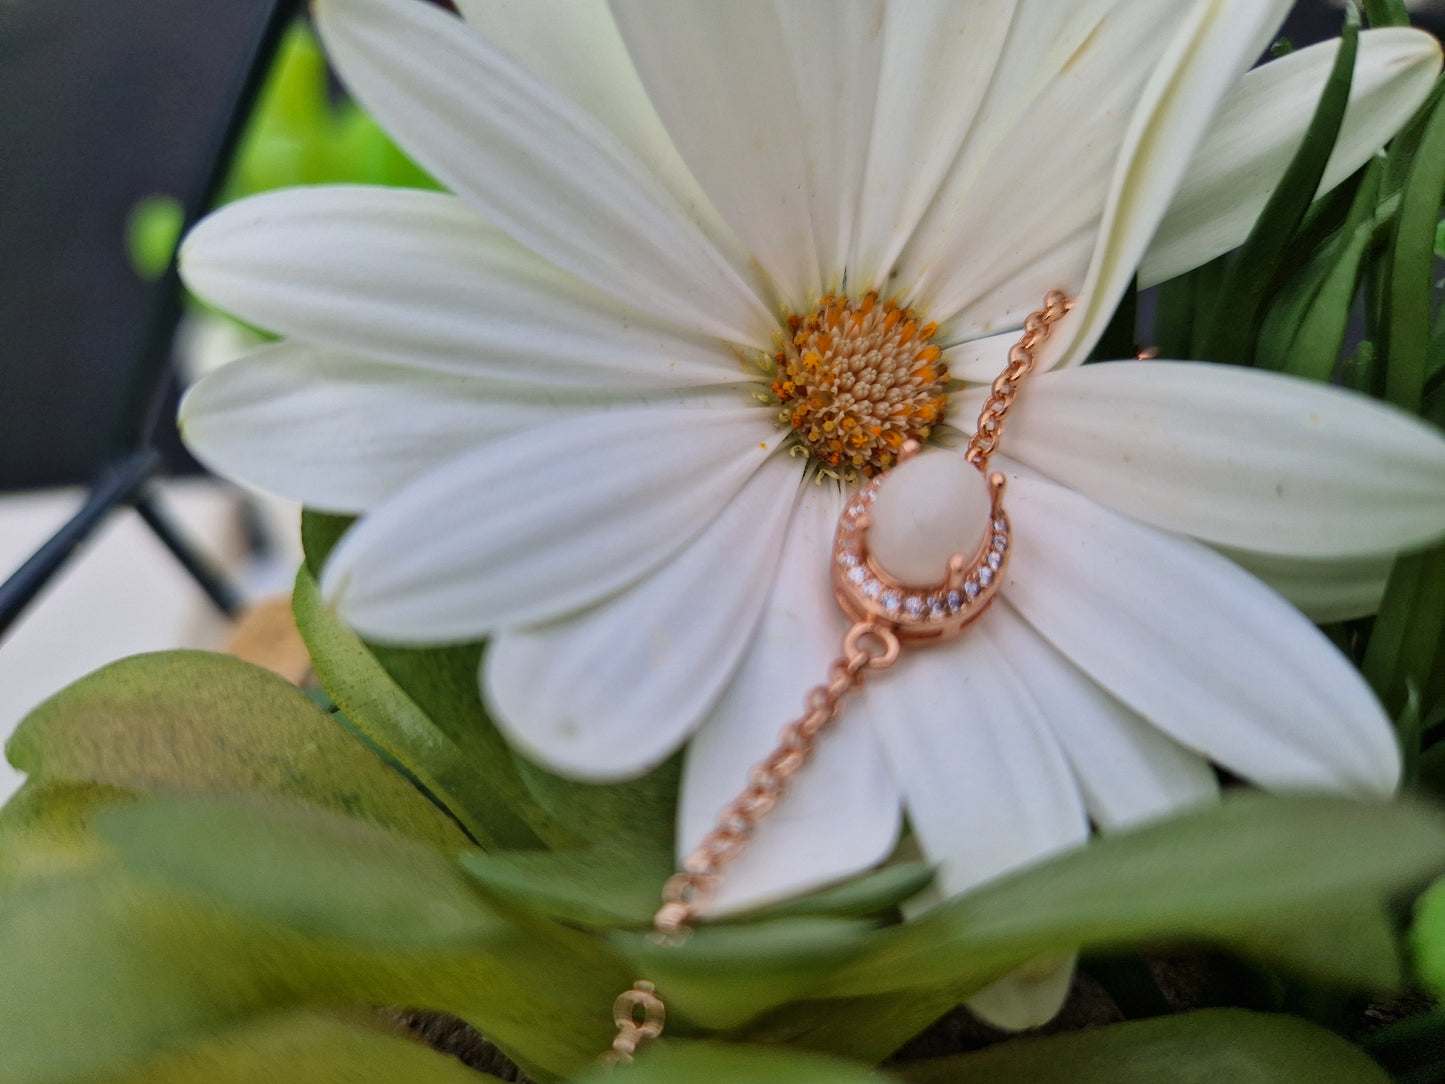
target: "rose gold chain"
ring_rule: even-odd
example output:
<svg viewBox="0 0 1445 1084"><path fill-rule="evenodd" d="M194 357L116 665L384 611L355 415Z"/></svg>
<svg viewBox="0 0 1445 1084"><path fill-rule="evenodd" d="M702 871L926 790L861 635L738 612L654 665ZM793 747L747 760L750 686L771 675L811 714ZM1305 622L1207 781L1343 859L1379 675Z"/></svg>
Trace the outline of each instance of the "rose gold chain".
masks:
<svg viewBox="0 0 1445 1084"><path fill-rule="evenodd" d="M723 867L742 852L760 823L783 796L792 777L812 758L821 734L842 715L847 694L862 685L867 669L888 669L900 656L901 644L895 629L882 621L866 620L853 624L845 636L842 655L830 665L828 684L816 686L806 695L806 713L785 727L773 752L752 770L747 786L723 809L714 827L662 888L663 903L652 920L656 934L673 941L684 939L720 885ZM1038 349L1072 304L1061 291L1048 294L1044 308L1025 319L1023 337L1010 350L1006 367L995 380L964 455L983 472L999 445L1005 421L1023 379L1034 367ZM614 1021L619 1031L610 1050L599 1059L605 1066L631 1064L639 1048L662 1034L666 1008L651 982L640 980L614 1002Z"/></svg>
<svg viewBox="0 0 1445 1084"><path fill-rule="evenodd" d="M1007 367L994 379L990 393L981 410L975 432L968 444L965 455L968 461L983 469L1000 444L1005 419L1017 395L1022 379L1033 369L1038 349L1049 336L1053 326L1073 305L1061 291L1053 291L1046 296L1044 308L1025 319L1023 336L1009 351Z"/></svg>
<svg viewBox="0 0 1445 1084"><path fill-rule="evenodd" d="M654 928L663 935L676 935L690 927L721 882L720 868L741 853L760 822L783 796L790 780L811 758L822 732L842 715L845 695L862 684L866 669L887 669L900 654L900 641L892 629L870 622L858 622L845 635L843 654L830 665L828 684L816 686L806 696L807 713L784 728L771 755L752 770L748 784L721 813L714 828L686 858L680 871L667 881L661 893L665 902L654 917Z"/></svg>

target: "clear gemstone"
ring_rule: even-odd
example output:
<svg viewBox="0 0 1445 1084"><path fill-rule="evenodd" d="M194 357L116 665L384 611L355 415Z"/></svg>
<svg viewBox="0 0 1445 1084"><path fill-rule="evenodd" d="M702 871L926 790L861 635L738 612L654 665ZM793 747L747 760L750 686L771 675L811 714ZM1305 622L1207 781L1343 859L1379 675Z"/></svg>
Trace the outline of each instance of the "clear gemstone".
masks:
<svg viewBox="0 0 1445 1084"><path fill-rule="evenodd" d="M897 613L902 606L903 600L902 593L895 589L891 589L883 593L880 601L886 610L891 613Z"/></svg>
<svg viewBox="0 0 1445 1084"><path fill-rule="evenodd" d="M964 591L970 601L976 598L980 590L979 583L974 579L971 578L964 583Z"/></svg>
<svg viewBox="0 0 1445 1084"><path fill-rule="evenodd" d="M875 579L869 579L862 587L862 593L867 597L871 599L876 599L882 591L882 583Z"/></svg>
<svg viewBox="0 0 1445 1084"><path fill-rule="evenodd" d="M1006 533L1008 529L1007 521L1004 518L1000 517L994 519L993 526L995 531L1001 533Z"/></svg>
<svg viewBox="0 0 1445 1084"><path fill-rule="evenodd" d="M957 589L949 590L946 600L948 611L952 614L956 614L962 610L964 603L964 596L962 592Z"/></svg>
<svg viewBox="0 0 1445 1084"><path fill-rule="evenodd" d="M837 559L839 564L847 568L852 569L859 565L859 557L853 552L848 550L844 550L839 552Z"/></svg>
<svg viewBox="0 0 1445 1084"><path fill-rule="evenodd" d="M1007 549L1008 543L1007 538L1002 535L995 535L992 542L993 549L1001 552Z"/></svg>
<svg viewBox="0 0 1445 1084"><path fill-rule="evenodd" d="M949 610L948 603L945 597L941 596L933 596L929 601L929 616L936 619L948 616Z"/></svg>
<svg viewBox="0 0 1445 1084"><path fill-rule="evenodd" d="M993 552L988 555L987 564L990 569L997 571L1001 566L1003 558L1001 553L997 552Z"/></svg>
<svg viewBox="0 0 1445 1084"><path fill-rule="evenodd" d="M924 599L918 596L909 596L904 603L905 612L912 617L918 617L922 615L924 611L925 603Z"/></svg>
<svg viewBox="0 0 1445 1084"><path fill-rule="evenodd" d="M855 585L862 585L869 575L866 569L861 566L856 566L851 568L847 575L848 580Z"/></svg>
<svg viewBox="0 0 1445 1084"><path fill-rule="evenodd" d="M980 569L977 574L980 583L985 587L991 584L994 578L994 570L987 566Z"/></svg>
<svg viewBox="0 0 1445 1084"><path fill-rule="evenodd" d="M856 499L847 507L846 514L850 519L855 518L863 513L866 507L865 503L861 500Z"/></svg>

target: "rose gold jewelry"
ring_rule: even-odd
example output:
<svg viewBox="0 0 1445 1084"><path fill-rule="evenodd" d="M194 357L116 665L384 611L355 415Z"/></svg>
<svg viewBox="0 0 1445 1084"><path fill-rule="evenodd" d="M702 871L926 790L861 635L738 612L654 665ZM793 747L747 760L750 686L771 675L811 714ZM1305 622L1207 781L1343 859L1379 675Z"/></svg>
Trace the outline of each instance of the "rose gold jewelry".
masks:
<svg viewBox="0 0 1445 1084"><path fill-rule="evenodd" d="M781 799L790 780L811 758L822 732L842 715L847 694L862 684L867 671L887 669L898 659L903 644L939 642L958 636L990 606L1002 584L1010 549L1010 524L1002 504L1006 481L1001 473L988 474L989 459L998 449L1005 421L1024 378L1034 367L1038 349L1072 304L1061 291L1050 292L1042 309L1025 319L1023 336L1009 351L1008 364L993 383L964 457L989 479L991 502L990 521L972 555L953 554L939 583L924 586L904 584L879 567L866 545L871 507L886 474L863 485L846 506L835 535L831 576L836 600L853 623L845 635L842 655L830 665L828 684L816 686L806 695L804 715L783 728L775 751L752 770L747 786L722 811L714 827L662 888L663 903L652 921L658 937L676 943L686 938L720 885L723 867L743 850L761 822ZM610 1066L632 1063L636 1050L662 1033L666 1010L652 983L640 980L613 1005L618 1034L602 1062ZM911 439L900 449L899 464L920 453L920 445Z"/></svg>

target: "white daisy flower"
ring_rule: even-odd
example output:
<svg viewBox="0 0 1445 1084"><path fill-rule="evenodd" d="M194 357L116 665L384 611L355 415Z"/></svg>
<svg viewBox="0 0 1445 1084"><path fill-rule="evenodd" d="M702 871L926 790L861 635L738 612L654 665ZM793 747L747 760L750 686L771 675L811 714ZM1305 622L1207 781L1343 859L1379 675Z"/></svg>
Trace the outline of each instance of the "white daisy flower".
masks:
<svg viewBox="0 0 1445 1084"><path fill-rule="evenodd" d="M1016 546L1001 600L959 641L913 652L862 692L728 875L715 906L734 909L820 886L876 864L894 849L905 813L948 894L1109 830L1214 798L1213 762L1267 787L1390 794L1400 767L1389 724L1359 675L1296 607L1240 567L1252 569L1318 618L1370 612L1393 554L1445 530L1445 442L1421 423L1360 397L1259 372L1199 364L1127 362L1079 368L1141 262L1146 283L1181 273L1242 241L1306 127L1336 46L1308 49L1245 74L1289 9L1287 0L947 0L927 2L462 0L465 22L414 0L317 0L318 27L349 88L409 152L456 195L336 186L263 195L212 215L185 243L182 268L198 294L285 339L204 380L182 409L187 441L215 470L325 510L362 514L328 561L322 587L344 618L374 639L423 643L490 636L481 687L501 729L527 754L559 773L606 781L646 772L689 740L679 815L679 851L691 850L835 656L846 625L829 592L829 550L848 475L886 468L900 440L951 425L970 433L982 390L1001 368L1023 318L1055 288L1076 299L1026 387L1003 444ZM1440 62L1428 35L1393 28L1364 34L1351 111L1326 184L1355 171L1425 98Z"/></svg>

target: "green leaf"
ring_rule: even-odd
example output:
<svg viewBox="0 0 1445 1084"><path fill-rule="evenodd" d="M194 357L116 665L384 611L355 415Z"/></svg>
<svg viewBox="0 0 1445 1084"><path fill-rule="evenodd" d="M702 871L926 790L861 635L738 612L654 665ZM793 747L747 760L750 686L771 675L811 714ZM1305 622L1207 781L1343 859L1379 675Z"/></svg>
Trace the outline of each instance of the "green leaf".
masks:
<svg viewBox="0 0 1445 1084"><path fill-rule="evenodd" d="M511 753L486 720L456 719L457 710L428 713L412 699L362 641L325 606L311 572L304 566L298 573L292 602L297 624L310 653L320 682L353 726L386 755L418 779L484 847L530 847L539 845L539 828L545 829L547 818L540 813L512 765ZM430 655L431 674L417 674L416 686L429 687L432 698L446 697L457 681L454 669L444 670L454 654ZM475 699L475 671L473 667L466 694Z"/></svg>
<svg viewBox="0 0 1445 1084"><path fill-rule="evenodd" d="M172 258L184 222L184 210L179 201L169 196L151 196L140 201L131 208L126 221L126 250L133 269L146 281L155 281L164 273Z"/></svg>
<svg viewBox="0 0 1445 1084"><path fill-rule="evenodd" d="M1206 264L1160 285L1157 293L1152 340L1161 357L1169 359L1189 359L1199 357L1197 350L1228 268L1228 256L1220 256Z"/></svg>
<svg viewBox="0 0 1445 1084"><path fill-rule="evenodd" d="M612 1039L611 1000L633 980L629 970L594 942L564 929L520 919L479 943L356 943L342 938L308 936L279 923L238 914L195 892L177 890L109 862L28 883L0 899L0 1080L41 1084L118 1073L169 1050L259 1016L299 1006L404 1006L450 1012L480 1029L541 1083L583 1069Z"/></svg>
<svg viewBox="0 0 1445 1084"><path fill-rule="evenodd" d="M1351 307L1357 292L1364 259L1382 222L1388 221L1389 210L1375 211L1383 167L1377 160L1367 171L1358 193L1356 202L1342 232L1335 257L1320 281L1302 315L1282 361L1284 372L1321 382L1329 382L1333 377L1343 345Z"/></svg>
<svg viewBox="0 0 1445 1084"><path fill-rule="evenodd" d="M100 1084L228 1084L318 1084L323 1081L350 1084L397 1084L406 1080L431 1084L483 1084L500 1079L468 1068L454 1058L425 1047L417 1041L320 1014L299 1012L261 1018L241 1027L212 1036L149 1063L138 1071L107 1079Z"/></svg>
<svg viewBox="0 0 1445 1084"><path fill-rule="evenodd" d="M1445 544L1422 552L1398 557L1392 570L1378 615L1375 619L1361 669L1391 715L1398 717L1408 702L1410 686L1426 690L1445 639Z"/></svg>
<svg viewBox="0 0 1445 1084"><path fill-rule="evenodd" d="M947 987L909 987L905 997L892 993L864 997L801 1001L778 1006L761 1019L750 1022L730 1035L740 1041L773 1043L840 1056L870 1064L878 1064L961 1003L973 991L969 986Z"/></svg>
<svg viewBox="0 0 1445 1084"><path fill-rule="evenodd" d="M1320 928L1370 930L1381 898L1445 868L1445 823L1432 811L1410 804L1378 805L1319 798L1272 798L1242 793L1214 809L1110 837L947 902L913 922L872 935L868 953L827 982L818 995L850 997L918 987L981 986L1037 955L1150 941L1205 939L1240 945L1250 952L1337 980L1388 986L1397 978L1397 959L1373 934L1358 958L1346 958Z"/></svg>
<svg viewBox="0 0 1445 1084"><path fill-rule="evenodd" d="M582 1084L599 1084L611 1080L635 1084L882 1084L891 1079L864 1066L836 1059L772 1048L691 1041L665 1041L654 1044L638 1057L634 1065L612 1071L599 1069L583 1078Z"/></svg>
<svg viewBox="0 0 1445 1084"><path fill-rule="evenodd" d="M649 977L665 995L669 1008L697 1024L714 1029L734 1028L777 1006L806 996L866 948L873 926L865 922L836 919L799 918L725 927L708 925L697 930L683 944L659 943L650 935L616 934L612 941L632 960L638 973Z"/></svg>
<svg viewBox="0 0 1445 1084"><path fill-rule="evenodd" d="M661 852L642 865L620 861L616 849L602 845L583 851L473 853L462 856L461 865L492 895L550 917L595 928L635 928L648 926L660 903L660 886L675 871L671 854ZM723 924L756 922L798 917L861 917L885 913L930 884L934 869L925 862L909 862L888 866L826 890L760 910L718 920Z"/></svg>
<svg viewBox="0 0 1445 1084"><path fill-rule="evenodd" d="M1399 26L1409 26L1411 21L1404 0L1364 0L1365 12L1371 27Z"/></svg>
<svg viewBox="0 0 1445 1084"><path fill-rule="evenodd" d="M898 1066L894 1071L913 1084L1223 1084L1389 1084L1391 1078L1366 1055L1335 1034L1298 1018L1230 1009L1215 1009L1116 1025L1042 1039L1015 1040L976 1053Z"/></svg>
<svg viewBox="0 0 1445 1084"><path fill-rule="evenodd" d="M347 529L356 521L357 517L319 512L304 508L301 519L301 538L306 567L311 573L313 578L319 577L326 559Z"/></svg>
<svg viewBox="0 0 1445 1084"><path fill-rule="evenodd" d="M763 910L739 916L739 921L769 920L801 916L865 917L891 910L927 887L934 878L935 868L926 861L911 861L892 864L817 893L771 906Z"/></svg>
<svg viewBox="0 0 1445 1084"><path fill-rule="evenodd" d="M1395 222L1389 257L1385 312L1387 320L1386 398L1407 410L1418 413L1422 402L1430 340L1435 233L1445 182L1445 96L1434 103L1405 179L1400 210Z"/></svg>
<svg viewBox="0 0 1445 1084"><path fill-rule="evenodd" d="M1228 272L1199 347L1199 357L1238 364L1250 362L1264 306L1279 271L1281 259L1302 223L1319 187L1348 104L1358 46L1359 15L1348 8L1338 54L1304 139Z"/></svg>
<svg viewBox="0 0 1445 1084"><path fill-rule="evenodd" d="M533 800L572 838L612 851L620 862L636 862L653 869L659 860L670 867L674 851L674 827L682 757L680 753L645 775L630 781L613 784L593 784L559 777L514 753L515 766Z"/></svg>
<svg viewBox="0 0 1445 1084"><path fill-rule="evenodd" d="M461 865L489 894L516 906L560 920L594 928L634 928L647 926L660 904L660 887L674 871L671 855L663 852L642 865L621 861L615 848L601 846L583 850L528 852L473 853L462 856Z"/></svg>
<svg viewBox="0 0 1445 1084"><path fill-rule="evenodd" d="M386 686L380 675L360 664L357 648L370 654L405 696L424 712L453 748L446 760L466 765L465 773L483 793L471 797L490 803L472 819L490 827L510 809L534 834L530 842L511 828L500 838L508 846L533 846L538 836L549 847L580 849L592 844L614 848L618 862L653 868L662 854L670 858L680 756L638 780L616 785L596 785L559 778L512 752L489 718L477 689L483 649L480 644L421 649L362 643L322 606L312 577L349 521L308 513L303 519L303 540L312 573L297 578L296 609L303 636L326 634L328 642L314 647L319 677L342 707L372 739L431 786L433 778L441 786L441 764L421 760L421 749L410 749L385 734L385 721L371 713L358 719L355 704ZM322 664L349 639L347 654L353 664L343 671ZM465 798L464 780L456 780L435 791Z"/></svg>
<svg viewBox="0 0 1445 1084"><path fill-rule="evenodd" d="M87 783L43 782L31 778L0 809L0 892L29 879L57 874L92 864L100 855L102 846L90 830L94 812L108 805L136 801L139 796L127 789Z"/></svg>
<svg viewBox="0 0 1445 1084"><path fill-rule="evenodd" d="M129 869L205 896L234 911L274 921L305 933L385 944L446 943L497 936L503 925L470 887L454 864L430 848L367 824L306 805L204 796L158 798L144 804L105 811L98 819L98 832L118 849Z"/></svg>
<svg viewBox="0 0 1445 1084"><path fill-rule="evenodd" d="M454 822L295 688L270 672L228 656L182 651L132 657L113 663L52 696L24 719L5 749L12 765L41 782L93 783L145 793L169 791L272 795L295 799L378 824L447 851L458 851L469 844Z"/></svg>
<svg viewBox="0 0 1445 1084"><path fill-rule="evenodd" d="M1417 971L1422 979L1438 994L1445 994L1445 878L1434 883L1416 902L1415 920L1411 933Z"/></svg>
<svg viewBox="0 0 1445 1084"><path fill-rule="evenodd" d="M1110 321L1090 355L1089 360L1112 360L1133 358L1138 350L1137 331L1138 309L1138 286L1135 280L1124 293Z"/></svg>

